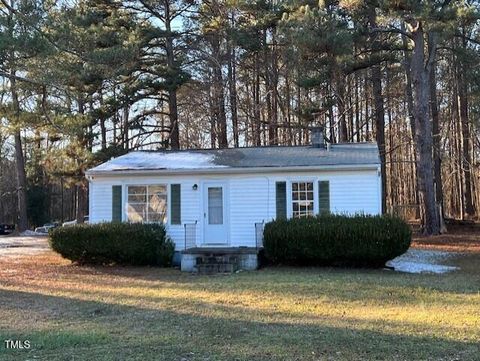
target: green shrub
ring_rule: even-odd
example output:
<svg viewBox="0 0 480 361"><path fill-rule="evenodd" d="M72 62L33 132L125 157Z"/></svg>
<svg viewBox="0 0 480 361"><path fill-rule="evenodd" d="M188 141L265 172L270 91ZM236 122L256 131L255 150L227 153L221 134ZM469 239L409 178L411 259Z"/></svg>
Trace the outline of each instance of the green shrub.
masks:
<svg viewBox="0 0 480 361"><path fill-rule="evenodd" d="M52 249L68 259L81 264L109 264L114 263L128 265L151 265L168 266L171 262L174 250L174 244L166 235L164 226L160 224L101 223L89 225L85 224L68 227L60 227L50 231L49 240Z"/></svg>
<svg viewBox="0 0 480 361"><path fill-rule="evenodd" d="M264 233L264 247L267 260L274 264L313 265L341 265L383 267L385 262L402 254L408 249L411 243L411 231L408 225L401 219L386 215L382 216L376 216L358 215L354 216L336 215L323 215L316 217L281 219L266 223Z"/></svg>

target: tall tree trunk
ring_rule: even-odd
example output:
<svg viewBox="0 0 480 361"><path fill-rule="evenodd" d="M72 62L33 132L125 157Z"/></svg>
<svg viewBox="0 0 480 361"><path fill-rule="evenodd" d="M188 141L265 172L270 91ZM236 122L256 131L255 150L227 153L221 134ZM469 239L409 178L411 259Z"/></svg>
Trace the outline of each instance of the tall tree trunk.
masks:
<svg viewBox="0 0 480 361"><path fill-rule="evenodd" d="M439 116L436 83L436 62L432 62L431 68L429 73L430 91L430 106L432 121L433 145L434 171L435 190L436 196L436 201L440 208L441 214L438 216L444 218L443 209L443 187L441 169L441 151L440 146L441 137L439 125ZM430 52L432 49L432 43L434 40L432 36L430 36L429 47Z"/></svg>
<svg viewBox="0 0 480 361"><path fill-rule="evenodd" d="M270 66L271 68L270 60L269 51L267 43L267 31L268 30L264 29L262 34L263 50L263 70L265 85L265 89L266 101L265 99L267 116L266 122L268 126L268 145L275 145L275 130L273 122L272 109L272 100L271 75Z"/></svg>
<svg viewBox="0 0 480 361"><path fill-rule="evenodd" d="M254 84L254 120L255 124L254 125L254 146L261 146L261 128L260 105L260 66L258 56L258 52L256 52L254 56L255 67Z"/></svg>
<svg viewBox="0 0 480 361"><path fill-rule="evenodd" d="M15 119L14 122L17 129L14 134L16 171L17 193L18 221L18 230L21 232L25 231L28 227L27 202L27 182L25 168L25 161L23 152L21 136L19 128L20 126L20 107L15 77L15 71L13 71L10 79L12 102L14 115Z"/></svg>
<svg viewBox="0 0 480 361"><path fill-rule="evenodd" d="M230 110L232 121L234 147L239 147L239 132L238 119L237 100L236 67L236 54L235 49L229 42L228 57L228 86L229 90Z"/></svg>
<svg viewBox="0 0 480 361"><path fill-rule="evenodd" d="M272 43L271 50L269 50L269 45L267 39L267 30L264 30L263 35L263 56L265 80L266 100L267 113L268 133L268 145L277 145L278 143L277 109L276 102L277 97L276 90L278 78L276 70L277 65L275 59L276 56L275 51L275 44L276 40L275 33L276 29L274 27L271 34L272 38Z"/></svg>
<svg viewBox="0 0 480 361"><path fill-rule="evenodd" d="M452 89L453 87L451 103L452 121L453 119L452 126L451 139L454 150L452 159L454 159L453 165L455 169L454 176L455 181L452 185L452 188L455 188L456 199L458 203L454 203L455 207L453 207L455 213L460 219L464 219L464 212L465 208L464 203L464 193L462 165L462 156L461 135L461 124L458 99L458 89L456 85L456 81L454 79Z"/></svg>
<svg viewBox="0 0 480 361"><path fill-rule="evenodd" d="M107 139L106 120L104 116L102 115L100 120L101 140L101 149L104 150L107 148ZM99 91L99 99L100 105L102 108L103 104L103 93L101 88Z"/></svg>
<svg viewBox="0 0 480 361"><path fill-rule="evenodd" d="M374 100L374 109L376 133L376 140L379 150L381 166L381 174L382 210L382 214L386 209L386 176L385 153L385 119L384 100L382 92L382 79L381 64L375 64L372 68L372 85ZM371 6L369 8L369 22L372 29L377 27L375 7ZM372 43L372 47L373 51L378 51L379 45L378 35L374 36Z"/></svg>
<svg viewBox="0 0 480 361"><path fill-rule="evenodd" d="M287 105L287 110L286 108L287 116L287 122L288 130L287 128L288 136L288 145L291 146L293 145L293 139L292 118L292 102L291 104L292 98L291 93L290 76L290 72L287 68L287 71L285 77L285 97Z"/></svg>
<svg viewBox="0 0 480 361"><path fill-rule="evenodd" d="M217 35L212 35L211 42L213 53L213 92L214 112L214 116L216 123L217 135L218 143L220 148L228 148L226 116L225 109L225 97L223 87L223 80L220 47L220 37Z"/></svg>
<svg viewBox="0 0 480 361"><path fill-rule="evenodd" d="M82 169L80 169L80 173L77 175L81 178L77 182L77 197L76 220L79 225L80 224L84 223L85 214L87 201L87 189L86 180ZM85 112L85 102L82 94L78 98L78 112L83 115ZM85 150L88 146L88 138L83 135L80 140L80 142Z"/></svg>
<svg viewBox="0 0 480 361"><path fill-rule="evenodd" d="M271 86L272 96L272 116L271 123L273 130L274 145L279 145L278 113L279 105L281 101L280 101L278 92L279 72L278 56L277 43L277 36L276 29L274 27L272 37L272 54L271 52L272 72Z"/></svg>
<svg viewBox="0 0 480 361"><path fill-rule="evenodd" d="M418 174L419 178L418 183L425 214L424 221L424 233L430 235L435 234L439 234L440 228L435 199L435 195L433 171L433 156L432 152L433 144L432 129L429 117L429 75L431 64L434 60L436 53L436 47L435 40L432 38L431 50L427 58L425 55L425 34L421 21L411 21L411 32L413 43L412 64L411 62L412 81L414 92L414 105L415 125L416 131L415 136L415 140L417 151Z"/></svg>
<svg viewBox="0 0 480 361"><path fill-rule="evenodd" d="M178 121L177 92L176 86L173 86L167 91L170 126L170 145L172 149L180 149L180 141ZM167 66L172 72L176 69L175 60L175 56L173 46L173 36L171 28L170 1L168 0L164 0L165 15L164 19L166 34L165 43Z"/></svg>
<svg viewBox="0 0 480 361"><path fill-rule="evenodd" d="M25 163L20 130L20 113L21 113L16 80L17 59L14 51L12 50L9 55L10 74L11 76L9 80L10 84L10 88L13 110L13 123L15 128L14 137L15 152L16 174L17 210L18 210L17 228L21 232L25 231L28 227L27 200L27 183L25 167ZM14 11L15 5L14 1L10 1L10 6L7 10L7 17L8 35L13 38L14 36Z"/></svg>
<svg viewBox="0 0 480 361"><path fill-rule="evenodd" d="M461 59L457 59L456 63L457 67L456 78L457 82L459 111L461 125L462 153L461 162L464 181L464 205L465 207L464 212L467 217L471 217L475 214L472 198L471 169L470 135L468 110L467 85L465 74L466 69ZM466 42L462 41L462 47L465 52Z"/></svg>
<svg viewBox="0 0 480 361"><path fill-rule="evenodd" d="M365 128L365 141L370 141L370 130L369 126L370 116L369 111L370 113L369 102L369 91L367 81L365 80Z"/></svg>
<svg viewBox="0 0 480 361"><path fill-rule="evenodd" d="M360 111L359 90L359 76L357 71L354 76L355 82L355 89L354 93L355 101L355 124L356 142L360 142L361 140L360 127Z"/></svg>
<svg viewBox="0 0 480 361"><path fill-rule="evenodd" d="M16 179L17 183L17 191L18 213L18 231L23 232L28 228L27 205L27 184L25 168L25 163L22 146L21 136L20 131L16 131L14 135L15 147L15 153L16 171L17 175Z"/></svg>
<svg viewBox="0 0 480 361"><path fill-rule="evenodd" d="M123 115L122 119L123 127L123 134L122 143L123 149L128 151L129 149L129 113L130 109L128 105L125 105L123 109Z"/></svg>
<svg viewBox="0 0 480 361"><path fill-rule="evenodd" d="M386 208L386 177L385 154L385 120L384 101L382 93L381 72L380 65L376 65L372 67L372 86L374 98L374 110L375 118L376 136L376 140L379 150L381 166L381 173L382 181L381 179L382 203L382 212L385 212Z"/></svg>
<svg viewBox="0 0 480 361"><path fill-rule="evenodd" d="M347 142L348 136L346 120L345 111L345 88L344 75L337 66L334 72L336 90L337 110L339 137L339 142Z"/></svg>
<svg viewBox="0 0 480 361"><path fill-rule="evenodd" d="M405 72L405 78L406 82L405 87L405 94L407 106L407 110L410 129L413 143L415 143L415 139L416 129L415 124L414 105L412 85L411 58L409 52L405 49L404 55L403 64ZM418 167L415 162L413 165L413 175L416 181L416 185L414 191L414 203L418 205L420 204L420 197L418 183L419 176L418 175ZM407 49L408 45L407 37L402 35L402 44L404 48ZM413 148L414 158L417 159L417 150L415 145ZM417 219L420 218L420 210L421 209L417 208L416 217ZM403 31L405 31L405 27L403 23L401 27Z"/></svg>

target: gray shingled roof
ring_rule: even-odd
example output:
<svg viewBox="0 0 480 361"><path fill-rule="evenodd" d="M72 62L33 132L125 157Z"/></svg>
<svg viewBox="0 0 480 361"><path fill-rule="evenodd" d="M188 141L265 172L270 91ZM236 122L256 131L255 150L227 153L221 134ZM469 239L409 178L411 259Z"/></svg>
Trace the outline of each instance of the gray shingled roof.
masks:
<svg viewBox="0 0 480 361"><path fill-rule="evenodd" d="M380 164L378 148L375 143L345 143L345 144L332 144L329 149L306 146L281 146L238 148L202 150L162 151L140 151L132 152L109 161L90 170L87 174L134 170L197 170L229 168L237 168L290 167L356 166L369 165L376 165Z"/></svg>

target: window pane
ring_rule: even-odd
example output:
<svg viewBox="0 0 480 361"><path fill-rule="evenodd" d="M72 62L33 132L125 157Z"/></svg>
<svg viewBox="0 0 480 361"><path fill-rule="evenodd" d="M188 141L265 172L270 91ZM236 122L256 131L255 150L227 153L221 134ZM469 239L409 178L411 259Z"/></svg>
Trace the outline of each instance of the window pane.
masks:
<svg viewBox="0 0 480 361"><path fill-rule="evenodd" d="M152 212L163 213L167 208L167 196L163 195L162 196L154 195L150 197L150 201L148 204Z"/></svg>
<svg viewBox="0 0 480 361"><path fill-rule="evenodd" d="M167 189L166 185L150 185L148 186L141 185L137 186L128 186L127 209L127 220L130 222L164 222L166 219L167 211Z"/></svg>
<svg viewBox="0 0 480 361"><path fill-rule="evenodd" d="M148 187L148 191L149 195L158 194L166 194L167 192L166 185L156 185L154 186L150 186Z"/></svg>
<svg viewBox="0 0 480 361"><path fill-rule="evenodd" d="M308 206L307 207L309 212L312 211L313 211L313 202L309 202Z"/></svg>
<svg viewBox="0 0 480 361"><path fill-rule="evenodd" d="M128 186L128 194L146 194L146 186Z"/></svg>
<svg viewBox="0 0 480 361"><path fill-rule="evenodd" d="M147 198L145 194L129 194L128 197L128 202L131 203L145 203Z"/></svg>
<svg viewBox="0 0 480 361"><path fill-rule="evenodd" d="M208 218L209 224L223 224L223 196L221 187L208 187Z"/></svg>
<svg viewBox="0 0 480 361"><path fill-rule="evenodd" d="M167 206L167 190L166 185L149 185L148 188L148 222L166 222Z"/></svg>
<svg viewBox="0 0 480 361"><path fill-rule="evenodd" d="M154 194L156 195L150 195L149 200L149 206L158 211L163 211L166 207L167 198L166 195L160 195Z"/></svg>
<svg viewBox="0 0 480 361"><path fill-rule="evenodd" d="M166 221L166 209L155 209L150 206L148 210L149 214L148 215L148 221L151 222L162 222Z"/></svg>
<svg viewBox="0 0 480 361"><path fill-rule="evenodd" d="M299 198L298 199L299 195L298 197L298 192L293 192L292 195L292 199L294 200L298 200Z"/></svg>
<svg viewBox="0 0 480 361"><path fill-rule="evenodd" d="M142 222L147 220L146 213L146 204L128 204L127 209L127 218L129 222Z"/></svg>
<svg viewBox="0 0 480 361"><path fill-rule="evenodd" d="M314 212L314 205L313 182L292 182L292 211L293 217L302 217L313 216Z"/></svg>

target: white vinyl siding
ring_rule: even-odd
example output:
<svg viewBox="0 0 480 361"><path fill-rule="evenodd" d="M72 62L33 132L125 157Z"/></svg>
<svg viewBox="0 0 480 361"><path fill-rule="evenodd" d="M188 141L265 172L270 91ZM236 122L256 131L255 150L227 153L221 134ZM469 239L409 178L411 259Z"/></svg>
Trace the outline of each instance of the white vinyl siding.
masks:
<svg viewBox="0 0 480 361"><path fill-rule="evenodd" d="M108 222L112 220L112 186L119 183L107 182L109 183L101 182L91 182L89 188L89 222L93 223Z"/></svg>
<svg viewBox="0 0 480 361"><path fill-rule="evenodd" d="M313 182L314 210L315 215L319 212L318 199L318 181L329 181L330 195L330 209L332 213L353 214L358 213L379 214L381 205L380 180L377 170L312 172L255 174L192 175L158 176L126 176L98 177L90 181L90 218L92 222L111 221L112 193L112 184L122 185L124 203L126 204L128 185L151 185L166 184L169 193L171 184L181 184L181 225L166 224L168 234L176 244L177 250L183 250L185 234L184 223L196 223L196 245L203 245L204 205L203 188L205 182L220 181L226 186L226 220L228 227L228 243L232 246L255 246L255 223L268 222L276 217L276 200L275 196L276 182L287 182L287 218L293 217L292 196L292 182ZM122 220L127 220L125 207ZM170 200L170 193L166 196ZM197 189L193 189L196 183Z"/></svg>
<svg viewBox="0 0 480 361"><path fill-rule="evenodd" d="M238 176L231 179L229 185L230 203L230 246L242 246L255 247L255 223L272 220L275 216L275 184L271 185L268 178L259 176L247 177Z"/></svg>

